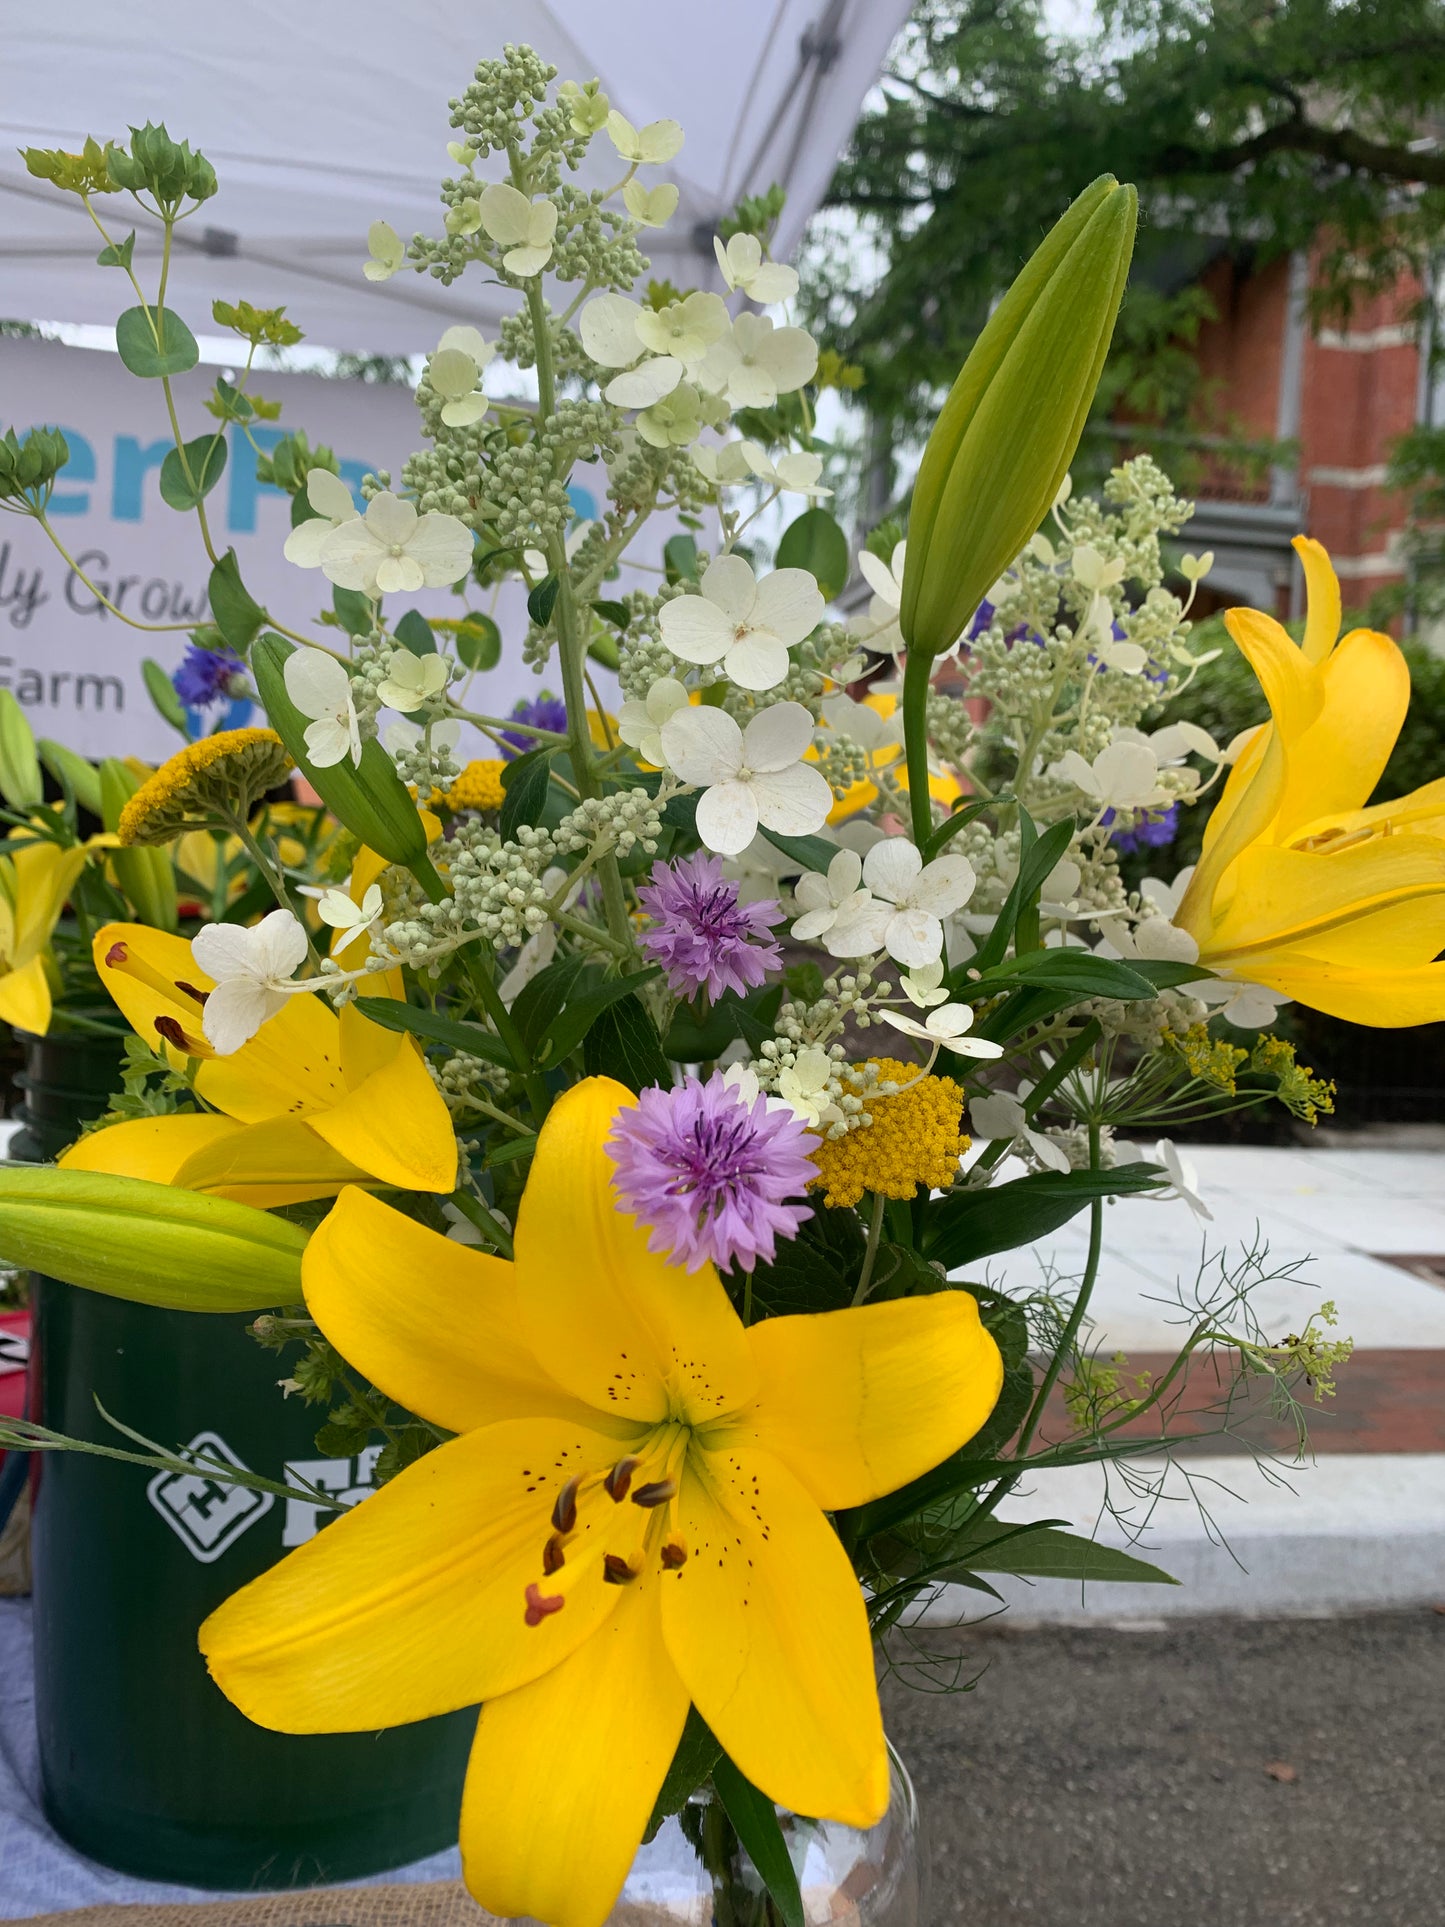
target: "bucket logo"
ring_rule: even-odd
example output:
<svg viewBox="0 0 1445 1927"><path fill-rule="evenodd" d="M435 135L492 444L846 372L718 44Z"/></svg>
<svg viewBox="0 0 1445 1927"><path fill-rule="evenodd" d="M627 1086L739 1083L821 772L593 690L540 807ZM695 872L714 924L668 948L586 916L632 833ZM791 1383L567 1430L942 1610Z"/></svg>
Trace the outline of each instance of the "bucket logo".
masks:
<svg viewBox="0 0 1445 1927"><path fill-rule="evenodd" d="M348 1508L369 1496L375 1488L375 1467L382 1448L373 1445L355 1457L289 1461L284 1470L287 1485L316 1488L335 1495L339 1506ZM299 1496L286 1502L282 1535L283 1549L292 1549L309 1541L337 1512L320 1507Z"/></svg>
<svg viewBox="0 0 1445 1927"><path fill-rule="evenodd" d="M190 1440L179 1456L197 1463L193 1472L168 1471L156 1475L146 1486L148 1500L197 1561L210 1564L275 1505L274 1495L223 1482L207 1474L200 1455L244 1471L250 1470L217 1434L204 1429Z"/></svg>

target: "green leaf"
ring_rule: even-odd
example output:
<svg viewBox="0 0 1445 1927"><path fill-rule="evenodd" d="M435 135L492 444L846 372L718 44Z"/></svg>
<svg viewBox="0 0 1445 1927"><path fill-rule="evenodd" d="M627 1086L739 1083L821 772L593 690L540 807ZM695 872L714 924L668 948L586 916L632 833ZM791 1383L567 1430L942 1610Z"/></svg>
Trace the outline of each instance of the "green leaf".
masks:
<svg viewBox="0 0 1445 1927"><path fill-rule="evenodd" d="M611 1076L635 1092L654 1085L671 1086L671 1069L663 1053L653 1020L639 999L631 996L601 1011L582 1041L586 1074Z"/></svg>
<svg viewBox="0 0 1445 1927"><path fill-rule="evenodd" d="M1130 968L1145 978L1157 989L1168 988L1202 979L1214 979L1217 974L1198 963L1186 963L1170 961L1130 958Z"/></svg>
<svg viewBox="0 0 1445 1927"><path fill-rule="evenodd" d="M980 1308L981 1322L998 1344L1005 1371L1000 1394L987 1420L966 1446L970 1458L994 1456L1014 1437L1032 1405L1036 1379L1028 1357L1031 1340L1025 1309L1005 1293L990 1286L969 1282L964 1288L974 1297Z"/></svg>
<svg viewBox="0 0 1445 1927"><path fill-rule="evenodd" d="M922 1243L927 1256L940 1262L948 1269L1033 1242L1059 1228L1096 1198L1147 1192L1169 1182L1161 1167L1136 1163L1111 1169L1045 1172L977 1191L956 1192L928 1211Z"/></svg>
<svg viewBox="0 0 1445 1927"><path fill-rule="evenodd" d="M393 633L396 640L413 655L419 657L437 654L436 644L432 630L424 617L417 610L407 610L394 626Z"/></svg>
<svg viewBox="0 0 1445 1927"><path fill-rule="evenodd" d="M549 964L532 977L515 998L510 1014L529 1056L534 1056L549 1028L556 1019L587 968L586 961L578 956L565 956Z"/></svg>
<svg viewBox="0 0 1445 1927"><path fill-rule="evenodd" d="M528 613L533 623L540 628L544 628L550 620L559 590L559 577L555 574L549 574L530 591L527 600Z"/></svg>
<svg viewBox="0 0 1445 1927"><path fill-rule="evenodd" d="M212 569L208 585L208 595L213 620L230 648L237 654L244 657L265 619L265 611L250 595L242 583L235 549L228 549Z"/></svg>
<svg viewBox="0 0 1445 1927"><path fill-rule="evenodd" d="M1108 1581L1175 1585L1180 1583L1159 1568L1128 1553L1051 1526L1008 1529L992 1518L980 1523L973 1538L950 1550L967 1570L1079 1581Z"/></svg>
<svg viewBox="0 0 1445 1927"><path fill-rule="evenodd" d="M116 347L121 360L131 373L142 378L157 378L185 372L197 365L199 358L198 344L187 326L173 311L166 310L160 315L137 306L123 311L116 321Z"/></svg>
<svg viewBox="0 0 1445 1927"><path fill-rule="evenodd" d="M500 834L504 840L515 838L517 829L523 825L535 825L540 821L547 799L550 782L550 761L556 750L546 746L528 752L508 763L501 775L504 797L499 820Z"/></svg>
<svg viewBox="0 0 1445 1927"><path fill-rule="evenodd" d="M930 1295L955 1288L940 1270L913 1249L885 1240L877 1251L867 1302L882 1301Z"/></svg>
<svg viewBox="0 0 1445 1927"><path fill-rule="evenodd" d="M581 1043L600 1014L621 999L634 994L640 986L661 974L660 966L652 965L623 978L610 980L569 1000L559 1018L547 1030L538 1062L543 1066L559 1064Z"/></svg>
<svg viewBox="0 0 1445 1927"><path fill-rule="evenodd" d="M798 1876L791 1862L774 1805L723 1755L712 1769L713 1784L742 1845L764 1883L786 1927L806 1927Z"/></svg>
<svg viewBox="0 0 1445 1927"><path fill-rule="evenodd" d="M488 1148L486 1159L486 1168L515 1161L532 1155L536 1147L536 1137L526 1136L510 1139Z"/></svg>
<svg viewBox="0 0 1445 1927"><path fill-rule="evenodd" d="M180 733L187 742L191 742L191 734L184 707L180 701L170 676L158 662L148 658L142 661L142 675L145 686L154 706L163 719Z"/></svg>
<svg viewBox="0 0 1445 1927"><path fill-rule="evenodd" d="M672 586L684 581L695 583L699 580L698 554L696 542L691 535L678 534L669 538L664 545L663 556L667 582Z"/></svg>
<svg viewBox="0 0 1445 1927"><path fill-rule="evenodd" d="M812 871L825 874L831 862L839 853L839 846L817 836L789 837L770 831L762 831L764 838L782 853Z"/></svg>
<svg viewBox="0 0 1445 1927"><path fill-rule="evenodd" d="M729 989L701 1015L687 1003L677 1007L663 1046L666 1055L680 1063L704 1063L718 1057L735 1038L743 1037L755 1052L774 1034L772 1020L781 1001L781 986L776 984L751 991L745 999Z"/></svg>
<svg viewBox="0 0 1445 1927"><path fill-rule="evenodd" d="M96 258L98 265L119 267L128 270L131 266L136 233L133 229L121 242L108 245L102 249Z"/></svg>
<svg viewBox="0 0 1445 1927"><path fill-rule="evenodd" d="M941 852L950 840L985 811L995 809L1012 799L1001 795L995 798L981 800L956 809L946 822L939 826L927 843L923 852L925 863L931 860Z"/></svg>
<svg viewBox="0 0 1445 1927"><path fill-rule="evenodd" d="M361 997L356 1000L356 1009L365 1017L389 1030L408 1033L458 1052L463 1052L508 1069L515 1068L510 1053L500 1039L477 1026L430 1011L413 1007L390 998Z"/></svg>
<svg viewBox="0 0 1445 1927"><path fill-rule="evenodd" d="M632 619L632 613L626 604L620 601L597 599L592 604L593 610L620 630L628 629Z"/></svg>
<svg viewBox="0 0 1445 1927"><path fill-rule="evenodd" d="M1041 949L1002 963L977 981L958 986L973 998L1001 987L1029 986L1070 991L1077 996L1129 1000L1153 998L1158 987L1130 964L1102 957L1082 949L1061 947L1057 949Z"/></svg>
<svg viewBox="0 0 1445 1927"><path fill-rule="evenodd" d="M176 511L185 512L196 508L221 478L227 463L228 449L224 435L210 432L184 444L181 449L173 448L165 456L160 470L159 485L162 499Z"/></svg>
<svg viewBox="0 0 1445 1927"><path fill-rule="evenodd" d="M475 612L463 619L457 631L455 641L457 657L466 669L473 671L484 671L495 667L501 656L502 640L498 625L490 616Z"/></svg>
<svg viewBox="0 0 1445 1927"><path fill-rule="evenodd" d="M796 1238L778 1241L771 1263L758 1262L753 1271L753 1302L756 1314L765 1317L836 1310L850 1305L865 1252L865 1241L856 1212L819 1205L800 1227Z"/></svg>
<svg viewBox="0 0 1445 1927"><path fill-rule="evenodd" d="M776 566L801 568L814 576L825 599L832 601L846 585L850 571L850 551L847 536L833 515L820 506L805 511L792 521L782 535L776 554Z"/></svg>
<svg viewBox="0 0 1445 1927"><path fill-rule="evenodd" d="M652 1840L666 1819L680 1812L692 1794L709 1777L722 1754L722 1748L695 1708L690 1707L679 1743L654 1805L653 1811L643 1838L644 1845Z"/></svg>
<svg viewBox="0 0 1445 1927"><path fill-rule="evenodd" d="M1019 807L1020 861L1018 874L989 936L972 960L972 967L985 972L1001 962L1021 912L1036 900L1044 881L1067 851L1075 827L1072 818L1057 823L1040 838L1027 811Z"/></svg>
<svg viewBox="0 0 1445 1927"><path fill-rule="evenodd" d="M359 591L334 586L332 599L334 612L341 627L355 639L370 634L375 625L373 608L368 598ZM305 500L304 494L296 499Z"/></svg>

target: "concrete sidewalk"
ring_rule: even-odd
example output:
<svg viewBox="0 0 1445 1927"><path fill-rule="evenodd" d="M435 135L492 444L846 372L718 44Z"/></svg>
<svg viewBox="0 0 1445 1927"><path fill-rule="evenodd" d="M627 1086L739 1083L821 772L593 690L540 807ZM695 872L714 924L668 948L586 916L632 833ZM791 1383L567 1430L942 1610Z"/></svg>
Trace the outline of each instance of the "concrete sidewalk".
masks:
<svg viewBox="0 0 1445 1927"><path fill-rule="evenodd" d="M1105 1359L1122 1350L1132 1370L1159 1369L1188 1331L1196 1278L1234 1269L1250 1249L1267 1253L1251 1304L1271 1340L1301 1330L1324 1299L1338 1306L1336 1334L1354 1337L1357 1353L1340 1371L1338 1397L1308 1408L1311 1459L1296 1465L1293 1430L1257 1413L1230 1436L1187 1447L1166 1480L1163 1465L1140 1465L1127 1484L1093 1466L1040 1476L1002 1509L1005 1518L1062 1518L1112 1544L1132 1547L1182 1580L1181 1589L1000 1580L999 1589L1026 1619L1144 1618L1225 1611L1271 1613L1426 1605L1445 1598L1445 1149L1382 1147L1337 1139L1326 1148L1183 1147L1214 1218L1203 1224L1184 1202L1121 1199L1106 1208L1105 1253L1091 1305L1091 1344ZM1066 1296L1085 1265L1087 1218L1083 1215L1037 1246L989 1262L988 1277L1019 1294L1047 1283ZM977 1615L987 1601L954 1591L929 1616ZM1060 1407L1047 1416L1043 1436L1062 1436L1068 1422ZM1244 1446L1274 1454L1261 1463Z"/></svg>

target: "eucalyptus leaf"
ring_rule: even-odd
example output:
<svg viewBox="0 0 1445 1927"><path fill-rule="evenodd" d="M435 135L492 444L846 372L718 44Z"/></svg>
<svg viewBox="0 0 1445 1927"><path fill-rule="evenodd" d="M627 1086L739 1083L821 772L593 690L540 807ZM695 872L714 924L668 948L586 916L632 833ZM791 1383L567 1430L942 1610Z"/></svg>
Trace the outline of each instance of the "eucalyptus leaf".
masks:
<svg viewBox="0 0 1445 1927"><path fill-rule="evenodd" d="M244 657L265 619L265 611L250 595L241 580L235 549L228 549L212 569L207 587L212 618L227 644L236 654Z"/></svg>
<svg viewBox="0 0 1445 1927"><path fill-rule="evenodd" d="M143 378L158 378L183 373L196 366L199 359L199 350L194 335L178 315L169 310L149 312L136 305L122 312L116 321L116 348L123 365L133 374Z"/></svg>
<svg viewBox="0 0 1445 1927"><path fill-rule="evenodd" d="M420 657L437 654L435 639L430 625L420 613L414 609L406 611L395 625L392 632L396 640L414 656Z"/></svg>
<svg viewBox="0 0 1445 1927"><path fill-rule="evenodd" d="M161 498L172 508L180 512L187 512L197 507L218 483L227 465L228 446L223 434L211 432L170 450L163 460L159 477Z"/></svg>
<svg viewBox="0 0 1445 1927"><path fill-rule="evenodd" d="M455 640L457 657L466 669L473 671L484 671L495 667L500 659L502 642L500 631L495 621L488 615L476 611L463 619L458 628Z"/></svg>
<svg viewBox="0 0 1445 1927"><path fill-rule="evenodd" d="M776 566L802 568L813 576L826 600L832 601L847 583L851 565L848 538L834 516L822 507L812 507L796 517L783 532L776 554Z"/></svg>
<svg viewBox="0 0 1445 1927"><path fill-rule="evenodd" d="M143 682L154 706L163 719L189 742L191 733L184 707L180 701L170 676L158 662L148 658L141 665Z"/></svg>

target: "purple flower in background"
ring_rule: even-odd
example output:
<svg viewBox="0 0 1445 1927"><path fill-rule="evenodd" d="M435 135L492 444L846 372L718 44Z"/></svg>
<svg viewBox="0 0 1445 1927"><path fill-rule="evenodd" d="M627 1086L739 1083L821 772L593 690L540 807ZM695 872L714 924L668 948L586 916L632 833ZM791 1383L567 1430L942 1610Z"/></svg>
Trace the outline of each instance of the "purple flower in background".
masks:
<svg viewBox="0 0 1445 1927"><path fill-rule="evenodd" d="M781 962L780 946L765 933L784 918L780 903L773 899L741 905L738 886L723 879L720 857L698 853L673 863L655 863L649 884L638 890L638 899L658 925L641 936L642 947L666 970L669 986L677 996L690 996L704 989L713 1001L729 988L741 994L764 983L768 966Z"/></svg>
<svg viewBox="0 0 1445 1927"><path fill-rule="evenodd" d="M751 1271L757 1259L773 1261L776 1237L792 1238L812 1209L782 1201L800 1194L818 1171L808 1154L820 1141L787 1109L770 1110L763 1095L749 1101L717 1071L705 1084L692 1076L678 1089L644 1089L636 1106L620 1110L607 1146L616 1168L614 1182L623 1206L649 1229L648 1250L683 1263L690 1272L707 1263Z"/></svg>
<svg viewBox="0 0 1445 1927"><path fill-rule="evenodd" d="M1179 809L1178 803L1172 803L1161 809L1144 812L1137 819L1131 829L1115 831L1110 840L1120 854L1131 854L1144 849L1165 847L1172 843L1177 832ZM1115 812L1110 808L1101 815L1100 824L1107 828L1115 819Z"/></svg>
<svg viewBox="0 0 1445 1927"><path fill-rule="evenodd" d="M567 715L564 701L544 691L540 696L530 701L519 701L511 712L512 720L529 725L534 728L565 733L567 726ZM503 759L510 761L516 755L537 748L536 740L518 731L501 730L501 744L510 744L512 749L502 748Z"/></svg>
<svg viewBox="0 0 1445 1927"><path fill-rule="evenodd" d="M231 695L231 678L244 674L244 664L230 649L213 650L191 643L182 662L172 674L171 681L181 702L190 707L204 707Z"/></svg>
<svg viewBox="0 0 1445 1927"><path fill-rule="evenodd" d="M973 641L990 627L996 613L995 606L985 598L978 607L963 637L965 643Z"/></svg>

